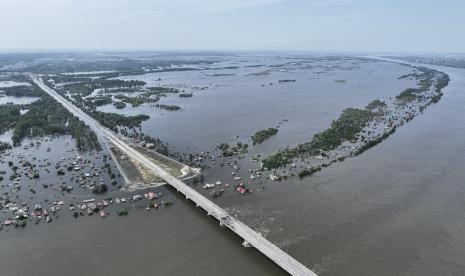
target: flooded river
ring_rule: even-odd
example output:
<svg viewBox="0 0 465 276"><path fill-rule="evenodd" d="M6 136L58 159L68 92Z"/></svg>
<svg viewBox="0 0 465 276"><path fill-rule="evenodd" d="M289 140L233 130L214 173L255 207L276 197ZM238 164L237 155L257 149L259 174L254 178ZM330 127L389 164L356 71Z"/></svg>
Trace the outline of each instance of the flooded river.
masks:
<svg viewBox="0 0 465 276"><path fill-rule="evenodd" d="M230 193L216 200L219 205L231 211L252 228L256 229L291 255L320 275L465 275L465 245L463 237L465 230L465 154L465 120L465 69L436 68L450 74L451 81L439 103L431 106L420 116L399 129L385 141L361 155L333 165L310 177L301 180L295 177L283 182L268 182L263 190L248 197ZM175 204L169 208L161 210L136 210L126 217L111 216L104 219L61 217L61 223L30 225L26 228L0 232L0 275L268 275L286 275L281 270L253 249L243 247L240 240L174 192ZM378 85L363 83L357 91L358 83L350 84L352 75L346 77L351 89L365 95L341 95L341 101L319 103L302 115L307 105L287 102L288 97L283 97L277 106L285 106L279 115L266 121L274 106L265 103L257 109L244 108L240 113L245 118L234 118L236 101L246 101L247 89L228 88L217 92L201 91L179 113L148 123L159 136L179 147L188 140L191 148L201 149L210 147L228 137L248 137L253 132L273 125L285 118L289 119L289 132L283 131L283 141L271 141L268 151L275 151L281 143L293 144L325 128L345 107L362 106L379 96L394 96L409 84L396 79L406 71L396 71L399 65L383 63L366 64L364 75L371 71L368 67L380 64L386 68L383 79ZM209 99L211 122L199 122L206 107L196 107L197 101L202 101L203 93L214 93ZM231 100L230 107L216 99L216 94L238 92L240 96ZM165 134L169 126L162 120L178 121L178 117L193 112L178 123L176 128ZM303 124L306 118L312 123L298 136L299 128L290 123ZM180 128L195 123L200 131L184 133ZM323 90L314 89L315 93L310 98L320 102L318 93L334 93L333 89ZM285 88L266 90L277 98ZM245 126L228 132L229 117L233 124ZM221 176L210 170L206 175L206 179L216 179ZM267 101L264 94L256 99ZM169 188L165 187L163 191L170 194ZM223 123L225 127L211 127ZM306 90L303 85L297 92ZM249 123L256 120L260 125Z"/></svg>
<svg viewBox="0 0 465 276"><path fill-rule="evenodd" d="M178 72L166 72L124 77L125 80L144 80L148 86L165 85L185 90L194 94L193 98L181 98L174 94L160 100L160 104L175 104L182 107L181 111L163 111L148 104L133 108L129 106L120 111L111 105L104 106L99 109L106 112L115 112L132 115L139 114L149 114L151 118L142 124L142 130L147 133L169 143L180 151L186 152L211 150L223 142L250 141L250 136L260 130L280 125L280 133L256 149L263 153L276 151L286 145L293 145L307 140L316 133L325 129L346 107L363 107L371 101L378 98L395 96L408 87L415 85L411 79L397 79L402 75L412 73L412 68L386 62L367 62L360 60L329 60L325 61L300 59L296 60L273 60L263 59L257 69L256 62L237 61L215 66L221 68L233 67L236 69L218 69ZM295 82L279 82L284 80L295 80Z"/></svg>

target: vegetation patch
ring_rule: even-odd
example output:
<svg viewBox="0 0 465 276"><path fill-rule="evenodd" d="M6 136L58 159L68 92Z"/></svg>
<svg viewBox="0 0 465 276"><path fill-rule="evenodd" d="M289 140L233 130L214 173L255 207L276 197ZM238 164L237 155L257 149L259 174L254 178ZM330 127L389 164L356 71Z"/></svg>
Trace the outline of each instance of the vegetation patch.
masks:
<svg viewBox="0 0 465 276"><path fill-rule="evenodd" d="M94 107L101 106L109 104L113 103L112 102L112 97L108 95L104 95L106 96L91 97L86 99L88 101L90 101L91 105L92 106Z"/></svg>
<svg viewBox="0 0 465 276"><path fill-rule="evenodd" d="M166 110L173 111L181 110L181 107L177 105L173 105L161 104L156 104L155 106L158 108Z"/></svg>
<svg viewBox="0 0 465 276"><path fill-rule="evenodd" d="M307 176L310 176L319 171L321 171L322 168L319 166L315 167L309 168L303 170L298 173L298 176L301 178L303 178Z"/></svg>
<svg viewBox="0 0 465 276"><path fill-rule="evenodd" d="M447 74L441 73L441 75L438 79L436 84L436 88L435 92L440 93L442 89L448 86L449 82L450 82L450 78Z"/></svg>
<svg viewBox="0 0 465 276"><path fill-rule="evenodd" d="M0 152L4 152L4 151L12 148L12 146L8 143L0 141Z"/></svg>
<svg viewBox="0 0 465 276"><path fill-rule="evenodd" d="M118 101L119 102L113 102L113 105L116 106L114 107L118 109L122 109L126 108L126 103Z"/></svg>
<svg viewBox="0 0 465 276"><path fill-rule="evenodd" d="M117 131L117 126L133 128L136 127L140 127L142 121L148 120L150 117L147 115L143 115L127 116L115 113L108 113L97 111L93 111L90 115L98 121L104 126L114 131Z"/></svg>
<svg viewBox="0 0 465 276"><path fill-rule="evenodd" d="M366 109L371 111L379 109L383 109L388 105L385 102L378 99L375 100L369 103L366 107Z"/></svg>
<svg viewBox="0 0 465 276"><path fill-rule="evenodd" d="M389 130L389 131L384 133L379 137L368 141L359 148L354 152L354 155L359 155L366 151L367 150L375 146L380 143L387 138L396 131L396 127L394 127Z"/></svg>
<svg viewBox="0 0 465 276"><path fill-rule="evenodd" d="M33 137L40 137L45 135L60 134L71 134L76 140L77 146L79 150L83 150L100 149L100 145L94 132L76 117L69 112L60 104L47 95L43 94L39 100L30 104L24 105L19 105L9 104L0 106L0 116L2 119L0 122L0 134L10 129L13 129L12 141L14 145L19 145L24 138L28 136ZM21 109L26 109L29 111L21 115Z"/></svg>
<svg viewBox="0 0 465 276"><path fill-rule="evenodd" d="M84 82L74 82L63 85L61 89L68 91L72 94L78 94L84 97L90 95L94 90L99 89L106 91L107 90L122 88L128 89L140 87L146 84L145 82L137 80L123 81L125 80L113 79L100 78L94 79L86 78Z"/></svg>
<svg viewBox="0 0 465 276"><path fill-rule="evenodd" d="M283 149L274 154L269 156L262 161L264 167L269 169L281 167L282 166L291 163L293 158L303 155L316 155L323 151L333 150L339 146L345 141L353 140L358 133L370 122L380 114L365 110L354 108L346 108L337 120L333 121L330 128L315 135L311 141L301 144L296 147Z"/></svg>
<svg viewBox="0 0 465 276"><path fill-rule="evenodd" d="M189 97L193 97L193 93L181 93L180 92L179 97L184 97L185 98Z"/></svg>
<svg viewBox="0 0 465 276"><path fill-rule="evenodd" d="M269 129L262 130L255 133L251 138L254 145L256 144L260 144L271 137L272 136L278 133L278 129L276 128L267 128Z"/></svg>
<svg viewBox="0 0 465 276"><path fill-rule="evenodd" d="M244 154L248 152L248 144L247 144L239 142L234 146L230 146L230 145L226 143L222 143L216 147L222 151L223 156L227 157L236 156L234 155Z"/></svg>
<svg viewBox="0 0 465 276"><path fill-rule="evenodd" d="M150 92L145 92L137 96L133 97L131 97L123 95L117 95L114 97L118 99L122 102L125 103L130 104L134 107L136 107L146 103L151 103L159 101L160 98L157 96L153 96L158 94L159 93L152 91L148 91Z"/></svg>
<svg viewBox="0 0 465 276"><path fill-rule="evenodd" d="M53 134L71 134L76 140L77 146L79 150L101 149L96 135L92 130L76 117L66 110L63 106L47 95L43 95L41 99L26 106L29 110L28 112L20 116L14 124L12 140L15 145L20 143L26 136L38 137Z"/></svg>
<svg viewBox="0 0 465 276"><path fill-rule="evenodd" d="M2 134L8 130L14 127L16 122L19 118L21 116L21 112L22 106L20 105L16 105L9 103L11 104L8 104L0 105L0 134Z"/></svg>
<svg viewBox="0 0 465 276"><path fill-rule="evenodd" d="M405 90L395 97L397 100L405 102L411 102L418 99L418 94L421 93L418 89L410 88L405 89Z"/></svg>
<svg viewBox="0 0 465 276"><path fill-rule="evenodd" d="M35 83L31 83L31 85L24 85L8 87L3 87L0 89L4 92L1 93L7 96L26 97L39 97L42 95L42 91Z"/></svg>
<svg viewBox="0 0 465 276"><path fill-rule="evenodd" d="M269 156L262 161L262 165L269 169L275 169L290 163L297 157L312 156L318 155L318 159L323 160L323 156L329 158L329 162L325 162L304 169L297 174L302 178L311 175L337 161L342 161L348 157L358 155L380 143L396 131L397 127L402 125L412 119L418 111L422 112L429 104L438 102L441 98L443 94L442 89L447 86L450 80L448 75L438 71L421 67L416 67L417 72L412 74L402 76L398 79L409 78L415 78L419 88L410 88L406 89L396 96L394 100L390 100L389 106L385 101L375 100L369 103L364 109L350 108L343 111L341 115L337 120L333 121L330 128L314 136L311 141L299 145L295 147L282 149L276 153ZM329 151L337 149L344 141L349 141L357 144L351 147L350 151L342 156L331 158ZM373 130L364 131L364 129L376 120ZM392 115L397 115L389 111L399 111L403 113L399 119L397 116L389 117ZM413 102L418 105L405 107L405 103ZM379 133L377 129L384 126L385 131ZM392 110L388 108L392 106ZM377 125L381 122L381 126Z"/></svg>

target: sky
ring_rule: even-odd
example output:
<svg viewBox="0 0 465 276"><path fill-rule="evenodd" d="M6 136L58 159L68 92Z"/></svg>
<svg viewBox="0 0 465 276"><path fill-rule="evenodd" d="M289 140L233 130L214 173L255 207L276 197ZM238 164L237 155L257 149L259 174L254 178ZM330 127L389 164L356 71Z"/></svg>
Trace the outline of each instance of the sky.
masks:
<svg viewBox="0 0 465 276"><path fill-rule="evenodd" d="M0 51L110 50L145 51L155 50L230 51L264 50L315 51L386 52L427 53L465 53L465 0L290 0L0 0Z"/></svg>

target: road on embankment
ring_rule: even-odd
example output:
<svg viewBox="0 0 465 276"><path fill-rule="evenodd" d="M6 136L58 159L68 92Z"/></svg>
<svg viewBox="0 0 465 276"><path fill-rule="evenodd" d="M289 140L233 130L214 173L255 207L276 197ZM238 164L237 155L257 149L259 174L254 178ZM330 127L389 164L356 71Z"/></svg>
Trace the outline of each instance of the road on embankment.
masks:
<svg viewBox="0 0 465 276"><path fill-rule="evenodd" d="M221 225L228 228L239 236L244 239L245 243L252 246L287 272L292 275L316 275L316 274L275 245L256 232L195 190L157 165L152 162L146 157L136 150L128 145L113 132L100 124L100 123L45 84L42 79L37 76L31 75L32 80L43 90L61 104L73 114L91 127L100 137L104 138L124 152L128 157L133 159L145 166L178 191L184 195L196 205L206 211L208 215L215 217Z"/></svg>

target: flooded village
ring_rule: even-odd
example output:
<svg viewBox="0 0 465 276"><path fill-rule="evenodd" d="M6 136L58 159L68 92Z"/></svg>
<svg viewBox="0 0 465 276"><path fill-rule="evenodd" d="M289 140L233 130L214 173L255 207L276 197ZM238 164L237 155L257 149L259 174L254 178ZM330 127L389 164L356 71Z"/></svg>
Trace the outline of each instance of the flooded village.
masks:
<svg viewBox="0 0 465 276"><path fill-rule="evenodd" d="M16 153L9 150L2 152L2 175L4 179L1 186L2 192L1 200L2 222L2 230L8 231L10 227L24 227L29 224L49 223L65 215L77 218L81 216L90 216L105 217L111 214L116 215L126 215L135 205L149 209L156 209L173 204L169 197L162 199L163 192L145 189L137 191L127 186L119 170L108 153L101 152L80 152L76 150L73 138L66 137L51 137L43 138L24 146L20 149L16 149ZM129 190L133 192L117 192Z"/></svg>
<svg viewBox="0 0 465 276"><path fill-rule="evenodd" d="M104 126L116 133L132 148L238 218L247 222L254 230L285 248L292 248L307 235L297 228L290 236L284 234L282 229L288 229L296 217L274 205L294 207L292 198L309 189L329 171L339 170L353 163L415 120L441 100L450 81L450 76L443 71L417 65L402 64L368 58L342 56L330 57L296 56L238 56L226 57L208 56L163 62L156 59L142 64L121 63L123 69L113 70L114 65L86 71L87 65L75 71L60 67L61 62L52 63L43 68L30 67L18 72L4 72L0 77L0 109L2 116L0 142L0 235L22 236L31 233L64 228L71 232L82 231L89 225L96 229L112 229L124 237L126 224L154 230L161 237L165 227L173 227L175 217L184 217L185 223L199 219L191 203L159 177L115 146L102 140L88 127L56 103L30 80L29 75L39 75L50 86ZM280 271L260 262L247 265L258 271L264 268L274 275L280 275ZM297 258L303 262L312 262L303 249L296 248ZM245 263L258 258L252 253L247 253ZM190 243L197 242L197 231L193 230ZM192 209L189 219L185 217L187 207ZM315 271L324 271L321 267L309 265ZM92 232L97 237L102 241L108 238ZM213 228L208 231L209 238L215 235ZM222 243L216 238L212 246ZM129 237L125 242L131 245L133 241Z"/></svg>
<svg viewBox="0 0 465 276"><path fill-rule="evenodd" d="M393 276L465 275L465 39L463 34L465 1L245 0L105 0L0 0L0 276L108 275L229 276Z"/></svg>
<svg viewBox="0 0 465 276"><path fill-rule="evenodd" d="M159 67L155 69L137 68L120 72L113 71L64 73L53 73L43 76L50 85L104 125L118 133L138 151L177 177L185 181L207 196L216 199L232 191L240 195L252 195L267 188L269 182L280 182L293 177L305 178L332 164L360 154L384 140L397 129L424 111L427 106L440 100L443 88L447 86L449 78L446 74L430 69L405 65L392 65L405 68L405 74L396 77L398 81L408 80L413 87L406 88L397 95L372 99L366 106L344 109L340 117L333 120L329 128L314 134L313 138L297 145L263 151L260 146L276 136L281 136L282 128L292 123L286 118L279 120L276 124L248 136L222 137L228 142L207 145L204 151L190 151L188 144L181 152L168 140L161 140L143 123L155 116L170 116L164 112L184 113L179 103L216 92L220 84L200 83L192 86L190 74L202 71L209 82L219 78L238 77L236 71L245 76L242 86L253 84L246 80L252 77L269 79L269 75L278 74L278 78L266 86L287 85L289 89L300 80L285 78L294 74L310 73L306 80L315 81L327 74L335 85L340 86L355 80L339 78L338 74L381 62L376 60L346 57L336 58L305 58L285 62L264 58L260 62L265 63L234 61L194 61L175 67ZM2 174L1 229L8 230L12 227L24 227L28 224L49 223L66 214L75 218L89 216L128 215L131 206L143 207L147 210L170 206L174 196L162 197L163 193L157 189L164 181L111 145L102 149L97 138L85 139L79 131L88 131L85 126L69 127L71 119L61 120L63 136L58 136L53 128L55 123L49 116L39 123L44 125L37 131L34 125L5 120L4 133L13 132L11 144L7 141L2 141ZM24 73L4 74L3 94L20 98L35 96L30 103L18 102L4 103L6 113L16 109L24 110L15 115L21 120L40 101L51 101ZM173 79L186 72L186 83L178 83ZM144 76L153 76L157 86L147 86L153 81ZM115 108L109 114L107 106ZM238 64L244 64L240 72ZM172 83L164 83L164 78ZM171 101L177 104L165 104Z"/></svg>

